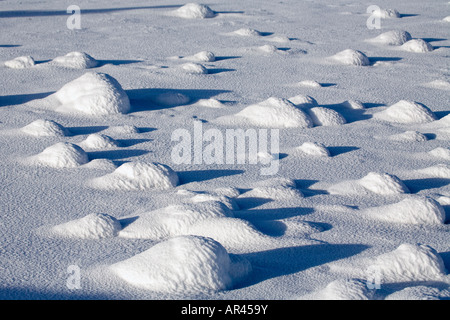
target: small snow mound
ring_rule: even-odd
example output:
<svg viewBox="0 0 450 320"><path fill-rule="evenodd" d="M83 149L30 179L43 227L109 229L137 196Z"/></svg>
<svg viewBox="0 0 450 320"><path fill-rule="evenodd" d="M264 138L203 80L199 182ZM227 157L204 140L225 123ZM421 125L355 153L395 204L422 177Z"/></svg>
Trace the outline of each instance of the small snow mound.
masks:
<svg viewBox="0 0 450 320"><path fill-rule="evenodd" d="M440 159L450 160L450 149L441 147L438 147L434 149L430 151L429 150L429 154L435 157L442 158Z"/></svg>
<svg viewBox="0 0 450 320"><path fill-rule="evenodd" d="M117 167L112 160L108 159L94 159L87 163L88 164L83 165L84 168L93 169L103 170L108 171L115 170Z"/></svg>
<svg viewBox="0 0 450 320"><path fill-rule="evenodd" d="M339 63L346 65L362 66L366 66L370 65L370 61L369 59L363 52L351 49L347 49L338 53L331 57L331 59Z"/></svg>
<svg viewBox="0 0 450 320"><path fill-rule="evenodd" d="M403 142L423 142L428 140L428 138L423 134L417 131L407 131L399 134L395 134L388 137L389 140Z"/></svg>
<svg viewBox="0 0 450 320"><path fill-rule="evenodd" d="M227 123L241 120L242 121L246 121L253 125L270 128L309 128L313 126L312 121L309 116L286 99L272 97L257 104L250 105L230 118L231 117L225 116L217 119L218 121Z"/></svg>
<svg viewBox="0 0 450 320"><path fill-rule="evenodd" d="M438 164L438 165L416 170L416 172L422 175L435 177L438 178L450 179L450 166L445 164Z"/></svg>
<svg viewBox="0 0 450 320"><path fill-rule="evenodd" d="M115 140L109 136L102 134L94 133L96 134L91 134L83 141L78 145L84 149L95 149L114 148L119 146L119 143Z"/></svg>
<svg viewBox="0 0 450 320"><path fill-rule="evenodd" d="M406 244L401 245L393 251L381 255L376 258L371 268L376 271L384 282L400 282L421 281L442 280L446 273L444 262L436 250L429 246L421 244Z"/></svg>
<svg viewBox="0 0 450 320"><path fill-rule="evenodd" d="M161 106L178 106L187 104L190 102L190 98L187 96L181 93L177 92L166 92L158 95L153 99L155 103Z"/></svg>
<svg viewBox="0 0 450 320"><path fill-rule="evenodd" d="M211 8L206 5L194 3L188 3L172 12L175 16L187 19L200 19L213 18L217 15L216 14Z"/></svg>
<svg viewBox="0 0 450 320"><path fill-rule="evenodd" d="M56 144L45 149L39 154L33 157L34 161L39 164L55 168L70 168L77 167L81 165L86 164L89 160L87 155L85 151L80 147L74 144L65 142L60 142Z"/></svg>
<svg viewBox="0 0 450 320"><path fill-rule="evenodd" d="M57 99L59 104L55 111L73 113L78 113L98 116L115 114L126 113L130 110L130 105L129 98L116 79L106 74L100 73L88 72L82 76L68 83L51 96Z"/></svg>
<svg viewBox="0 0 450 320"><path fill-rule="evenodd" d="M295 149L305 154L310 156L319 157L330 157L330 155L329 151L323 144L312 142L305 142L300 146Z"/></svg>
<svg viewBox="0 0 450 320"><path fill-rule="evenodd" d="M310 109L309 108L308 113L313 122L317 126L337 126L341 125L346 124L346 119L338 112L334 110L328 108L322 107L314 107Z"/></svg>
<svg viewBox="0 0 450 320"><path fill-rule="evenodd" d="M445 80L435 80L425 84L425 86L438 89L445 90L450 90L450 82Z"/></svg>
<svg viewBox="0 0 450 320"><path fill-rule="evenodd" d="M90 214L80 219L75 220L59 225L53 227L51 231L60 236L72 238L91 239L98 239L115 237L121 229L121 225L117 219L109 215L101 213L96 213L94 214Z"/></svg>
<svg viewBox="0 0 450 320"><path fill-rule="evenodd" d="M383 19L394 18L400 18L401 16L399 12L395 9L381 9L373 11L372 15L375 17L378 17Z"/></svg>
<svg viewBox="0 0 450 320"><path fill-rule="evenodd" d="M215 54L209 51L201 51L194 55L193 54L193 59L200 62L214 62L216 59Z"/></svg>
<svg viewBox="0 0 450 320"><path fill-rule="evenodd" d="M234 198L239 196L240 195L240 191L236 188L232 187L221 187L213 190L214 194L218 195L219 196L225 196L230 198Z"/></svg>
<svg viewBox="0 0 450 320"><path fill-rule="evenodd" d="M421 53L433 51L433 46L429 44L429 43L422 39L413 39L404 43L401 47L401 49L406 51L413 52Z"/></svg>
<svg viewBox="0 0 450 320"><path fill-rule="evenodd" d="M301 95L297 95L288 99L288 101L295 105L295 106L304 108L309 107L317 107L319 106L317 102L313 97L305 95L299 94Z"/></svg>
<svg viewBox="0 0 450 320"><path fill-rule="evenodd" d="M444 18L443 21L446 22L450 22L450 16L448 16Z"/></svg>
<svg viewBox="0 0 450 320"><path fill-rule="evenodd" d="M69 68L80 69L84 69L93 68L98 66L98 61L89 55L83 52L71 52L66 55L54 58L52 62L57 65Z"/></svg>
<svg viewBox="0 0 450 320"><path fill-rule="evenodd" d="M264 187L257 187L241 195L240 198L255 198L270 199L275 201L279 201L298 198L303 198L303 193L299 190L294 188L278 186L268 186Z"/></svg>
<svg viewBox="0 0 450 320"><path fill-rule="evenodd" d="M390 106L386 109L382 111L375 114L374 115L375 118L381 120L390 122L407 124L408 123L426 123L431 122L437 119L434 113L427 107L422 104L413 101L405 100L401 100L395 104Z"/></svg>
<svg viewBox="0 0 450 320"><path fill-rule="evenodd" d="M305 87L315 88L319 88L323 86L315 80L303 80L298 83L298 85Z"/></svg>
<svg viewBox="0 0 450 320"><path fill-rule="evenodd" d="M110 190L152 190L150 189L164 190L172 188L178 185L179 181L178 175L168 166L158 163L151 163L141 162L130 162L123 164L113 172L102 177L94 178L91 182L94 188Z"/></svg>
<svg viewBox="0 0 450 320"><path fill-rule="evenodd" d="M35 63L34 59L30 56L21 56L8 61L4 61L4 65L9 68L16 69L22 69L31 67L35 65Z"/></svg>
<svg viewBox="0 0 450 320"><path fill-rule="evenodd" d="M443 207L435 200L429 197L414 195L410 195L410 196L397 203L366 209L367 215L372 218L389 222L411 224L434 225L444 224L446 217Z"/></svg>
<svg viewBox="0 0 450 320"><path fill-rule="evenodd" d="M321 299L326 300L369 300L373 299L374 295L374 290L370 290L367 285L367 281L365 281L358 279L340 279L332 282L328 284L325 288L320 291L319 295Z"/></svg>
<svg viewBox="0 0 450 320"><path fill-rule="evenodd" d="M385 45L389 45L398 46L402 45L413 38L411 36L408 32L404 31L392 30L394 31L389 31L381 34L374 38L367 40L370 42L377 43Z"/></svg>
<svg viewBox="0 0 450 320"><path fill-rule="evenodd" d="M279 50L276 46L268 44L258 47L258 50L265 53L275 53L279 51Z"/></svg>
<svg viewBox="0 0 450 320"><path fill-rule="evenodd" d="M225 195L221 195L213 193L199 193L192 197L191 200L194 203L199 203L207 201L217 201L222 203L227 206L230 210L239 210L239 208L236 202L232 198Z"/></svg>
<svg viewBox="0 0 450 320"><path fill-rule="evenodd" d="M232 33L241 36L261 36L261 33L258 31L254 29L250 28L240 28Z"/></svg>
<svg viewBox="0 0 450 320"><path fill-rule="evenodd" d="M136 134L140 133L140 129L133 125L123 125L121 126L114 126L108 127L106 131L110 134L115 134L120 135L124 134L125 135Z"/></svg>
<svg viewBox="0 0 450 320"><path fill-rule="evenodd" d="M38 119L20 129L23 132L30 135L38 137L44 137L42 136L49 137L49 136L56 137L60 137L67 136L70 134L68 130L61 125L54 121L50 120L42 119Z"/></svg>
<svg viewBox="0 0 450 320"><path fill-rule="evenodd" d="M385 297L385 300L400 300L404 301L409 300L418 300L422 301L427 300L450 300L450 292L448 289L440 290L437 288L426 286L415 286L413 287L408 287L406 288L391 294Z"/></svg>
<svg viewBox="0 0 450 320"><path fill-rule="evenodd" d="M208 99L201 99L197 101L197 104L203 107L214 108L223 108L225 105L223 103L216 99L212 98Z"/></svg>
<svg viewBox="0 0 450 320"><path fill-rule="evenodd" d="M288 37L284 35L274 35L269 37L266 39L273 42L282 43L287 43L291 41L292 40Z"/></svg>
<svg viewBox="0 0 450 320"><path fill-rule="evenodd" d="M365 109L363 103L357 100L347 100L340 104L344 107L349 109L360 110Z"/></svg>
<svg viewBox="0 0 450 320"><path fill-rule="evenodd" d="M181 66L181 69L185 72L189 74L207 74L208 72L207 67L206 69L203 65L196 63L186 63Z"/></svg>
<svg viewBox="0 0 450 320"><path fill-rule="evenodd" d="M157 292L174 293L201 293L231 289L235 283L243 279L251 270L251 266L247 260L233 258L220 243L210 238L197 236L179 236L159 243L147 250L127 260L119 262L110 266L111 270L121 278L133 286Z"/></svg>

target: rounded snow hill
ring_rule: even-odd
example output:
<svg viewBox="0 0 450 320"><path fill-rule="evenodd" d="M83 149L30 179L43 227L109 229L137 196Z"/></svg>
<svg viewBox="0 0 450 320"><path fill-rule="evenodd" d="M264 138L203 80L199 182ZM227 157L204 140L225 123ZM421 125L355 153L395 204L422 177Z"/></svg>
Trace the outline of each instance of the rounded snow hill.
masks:
<svg viewBox="0 0 450 320"><path fill-rule="evenodd" d="M115 237L121 229L121 225L117 219L109 215L101 213L94 213L79 219L71 221L55 226L50 230L58 236L73 238L90 239L98 239Z"/></svg>
<svg viewBox="0 0 450 320"><path fill-rule="evenodd" d="M208 70L203 65L196 63L186 63L181 66L181 69L185 72L189 74L208 74Z"/></svg>
<svg viewBox="0 0 450 320"><path fill-rule="evenodd" d="M400 48L403 50L411 52L415 52L420 53L429 52L433 51L433 46L429 44L429 43L422 39L413 39L404 43Z"/></svg>
<svg viewBox="0 0 450 320"><path fill-rule="evenodd" d="M98 66L98 61L89 55L83 52L71 52L63 56L57 57L52 60L52 63L61 66L69 68L80 69L84 69L93 68Z"/></svg>
<svg viewBox="0 0 450 320"><path fill-rule="evenodd" d="M193 59L200 62L214 62L216 59L215 55L213 52L207 51L201 51L192 56L192 60Z"/></svg>
<svg viewBox="0 0 450 320"><path fill-rule="evenodd" d="M130 109L130 105L129 98L115 78L103 73L88 72L82 76L68 83L55 93L50 96L58 101L59 105L56 107L56 111L60 112L86 114L97 116L127 113Z"/></svg>
<svg viewBox="0 0 450 320"><path fill-rule="evenodd" d="M229 255L226 249L218 242L210 238L197 236L179 236L159 243L147 250L127 260L111 265L110 269L121 278L133 286L152 291L168 293L200 293L220 291L230 289L238 282L247 276L251 271L251 266L249 262L237 256Z"/></svg>
<svg viewBox="0 0 450 320"><path fill-rule="evenodd" d="M435 157L441 158L446 160L450 160L450 149L441 147L438 147L428 152L431 155Z"/></svg>
<svg viewBox="0 0 450 320"><path fill-rule="evenodd" d="M357 195L363 195L369 192L381 195L395 195L409 193L409 190L399 178L391 174L385 173L370 172L364 177L358 180L351 180L342 182L334 185L327 189L330 194Z"/></svg>
<svg viewBox="0 0 450 320"><path fill-rule="evenodd" d="M20 69L27 68L31 67L35 65L35 63L34 59L30 56L21 56L8 61L4 61L4 65L9 68L16 69Z"/></svg>
<svg viewBox="0 0 450 320"><path fill-rule="evenodd" d="M50 137L48 136L57 137L61 137L70 135L69 131L61 125L54 121L45 119L38 119L20 129L23 132L30 135L38 137Z"/></svg>
<svg viewBox="0 0 450 320"><path fill-rule="evenodd" d="M425 86L438 89L445 90L450 90L450 82L445 80L435 80L425 84Z"/></svg>
<svg viewBox="0 0 450 320"><path fill-rule="evenodd" d="M372 270L376 271L384 282L401 282L442 280L446 274L446 270L442 258L432 247L421 244L405 244L401 245L393 251L381 255L377 257L371 266Z"/></svg>
<svg viewBox="0 0 450 320"><path fill-rule="evenodd" d="M258 198L271 199L275 201L280 200L280 201L285 200L296 198L303 198L303 195L301 191L297 189L296 184L292 179L284 178L270 178L272 179L261 180L256 183L254 188L240 195L237 197L241 199L250 198Z"/></svg>
<svg viewBox="0 0 450 320"><path fill-rule="evenodd" d="M330 57L330 59L341 64L347 65L362 66L366 66L370 65L370 61L369 59L363 52L351 49L346 49Z"/></svg>
<svg viewBox="0 0 450 320"><path fill-rule="evenodd" d="M328 108L322 107L314 107L307 110L308 113L313 122L317 126L337 126L341 125L346 124L346 119L338 112L334 110Z"/></svg>
<svg viewBox="0 0 450 320"><path fill-rule="evenodd" d="M198 193L191 198L192 203L201 203L207 201L217 201L222 203L227 206L230 210L239 210L239 206L237 204L234 199L228 196L214 193Z"/></svg>
<svg viewBox="0 0 450 320"><path fill-rule="evenodd" d="M189 3L173 11L172 14L175 16L187 19L198 19L213 18L217 15L216 14L211 8L206 5L194 3Z"/></svg>
<svg viewBox="0 0 450 320"><path fill-rule="evenodd" d="M305 87L316 88L321 88L322 86L321 84L314 80L303 80L298 83L298 85Z"/></svg>
<svg viewBox="0 0 450 320"><path fill-rule="evenodd" d="M408 32L404 31L397 30L393 30L381 34L374 38L368 40L369 42L381 44L385 45L389 45L398 46L402 45L413 38L411 36Z"/></svg>
<svg viewBox="0 0 450 320"><path fill-rule="evenodd" d="M393 141L406 142L423 142L428 140L428 138L423 134L417 131L407 131L402 133L389 136L388 139Z"/></svg>
<svg viewBox="0 0 450 320"><path fill-rule="evenodd" d="M450 179L450 166L446 164L438 164L438 165L416 170L414 171L422 175L435 177L438 178Z"/></svg>
<svg viewBox="0 0 450 320"><path fill-rule="evenodd" d="M322 300L370 300L374 298L375 290L370 290L367 285L367 281L359 279L339 279L330 283L323 289L315 295Z"/></svg>
<svg viewBox="0 0 450 320"><path fill-rule="evenodd" d="M373 11L372 15L375 17L378 17L383 19L392 18L400 18L401 16L399 12L395 9L379 9L381 10L377 10Z"/></svg>
<svg viewBox="0 0 450 320"><path fill-rule="evenodd" d="M250 28L242 28L233 32L233 34L241 36L261 36L261 32L258 31L254 29Z"/></svg>
<svg viewBox="0 0 450 320"><path fill-rule="evenodd" d="M107 135L95 133L96 134L91 134L83 141L78 145L84 149L92 149L96 150L97 149L112 148L119 147L120 145L117 141Z"/></svg>
<svg viewBox="0 0 450 320"><path fill-rule="evenodd" d="M312 142L305 142L300 146L295 149L306 155L317 157L330 157L330 155L329 151L323 144Z"/></svg>
<svg viewBox="0 0 450 320"><path fill-rule="evenodd" d="M305 95L299 94L301 95L297 95L288 99L288 101L295 105L295 106L304 108L311 107L317 107L319 106L317 102L313 97Z"/></svg>
<svg viewBox="0 0 450 320"><path fill-rule="evenodd" d="M88 163L89 159L85 151L80 147L74 144L65 142L60 142L56 144L45 149L39 154L31 158L32 161L38 164L55 168L73 168Z"/></svg>
<svg viewBox="0 0 450 320"><path fill-rule="evenodd" d="M430 225L439 225L445 223L446 215L442 206L435 200L428 197L415 195L411 195L397 203L371 208L365 210L366 214L371 218L396 223Z"/></svg>
<svg viewBox="0 0 450 320"><path fill-rule="evenodd" d="M256 104L251 105L234 115L221 117L215 120L220 123L227 124L239 124L243 122L246 122L252 125L269 128L309 128L313 126L313 123L311 119L307 114L287 100L273 97Z"/></svg>
<svg viewBox="0 0 450 320"><path fill-rule="evenodd" d="M280 52L280 51L276 46L268 44L260 46L257 49L261 52L265 53L269 53L270 54Z"/></svg>
<svg viewBox="0 0 450 320"><path fill-rule="evenodd" d="M92 179L91 182L91 186L95 188L107 190L152 190L150 189L164 190L172 188L178 185L179 181L178 174L166 165L158 163L132 162L129 162L121 165L113 172L104 176Z"/></svg>
<svg viewBox="0 0 450 320"><path fill-rule="evenodd" d="M444 18L443 21L446 22L450 22L450 16L448 16Z"/></svg>
<svg viewBox="0 0 450 320"><path fill-rule="evenodd" d="M185 105L189 103L191 99L187 96L181 93L175 92L167 92L160 94L153 98L152 101L161 106L172 106L170 107L176 106Z"/></svg>
<svg viewBox="0 0 450 320"><path fill-rule="evenodd" d="M426 123L431 122L437 119L435 115L429 108L422 104L413 101L405 100L401 100L395 104L390 106L384 110L375 114L374 113L374 118L385 121L396 123L408 124L409 123Z"/></svg>
<svg viewBox="0 0 450 320"><path fill-rule="evenodd" d="M349 109L360 110L365 109L363 103L357 100L348 100L341 103L342 106L347 108Z"/></svg>

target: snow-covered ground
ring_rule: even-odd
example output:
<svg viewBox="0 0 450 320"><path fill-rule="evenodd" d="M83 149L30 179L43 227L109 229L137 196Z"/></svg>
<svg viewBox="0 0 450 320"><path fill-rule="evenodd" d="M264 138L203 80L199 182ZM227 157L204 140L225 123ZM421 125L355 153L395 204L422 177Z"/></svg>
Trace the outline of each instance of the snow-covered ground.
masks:
<svg viewBox="0 0 450 320"><path fill-rule="evenodd" d="M210 1L205 5L169 1L13 1L0 1L0 82L0 299L450 299L450 266L450 62L450 4L447 0L375 1L332 0L324 1ZM248 134L249 144L240 148L226 138L228 133Z"/></svg>

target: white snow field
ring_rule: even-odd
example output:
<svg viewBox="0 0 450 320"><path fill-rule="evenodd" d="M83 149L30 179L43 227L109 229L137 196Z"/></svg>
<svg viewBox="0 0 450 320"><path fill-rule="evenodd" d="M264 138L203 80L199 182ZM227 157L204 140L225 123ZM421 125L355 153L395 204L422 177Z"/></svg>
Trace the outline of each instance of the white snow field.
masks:
<svg viewBox="0 0 450 320"><path fill-rule="evenodd" d="M68 3L54 0L0 1L0 147L0 299L217 300L437 300L450 298L450 45L448 0L372 1L328 0L319 1L215 0L206 3L130 0L77 1L81 14L68 10Z"/></svg>

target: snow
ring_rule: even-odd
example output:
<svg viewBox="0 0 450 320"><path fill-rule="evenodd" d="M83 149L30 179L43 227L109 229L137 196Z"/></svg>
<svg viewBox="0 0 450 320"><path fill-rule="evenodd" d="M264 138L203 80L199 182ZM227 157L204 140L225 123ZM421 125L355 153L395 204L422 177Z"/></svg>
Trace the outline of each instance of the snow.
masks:
<svg viewBox="0 0 450 320"><path fill-rule="evenodd" d="M375 10L372 14L376 17L378 17L384 19L395 18L399 18L401 17L399 11L398 13L397 9L393 9L387 8L388 9L383 9Z"/></svg>
<svg viewBox="0 0 450 320"><path fill-rule="evenodd" d="M212 300L369 299L449 299L450 156L449 71L448 0L383 1L374 3L340 0L306 1L213 1L200 5L173 1L79 1L81 30L69 25L77 16L66 12L67 5L57 0L28 1L3 0L1 4L2 39L0 45L0 179L2 187L0 194L0 299ZM173 141L174 132L182 133L187 158L181 163L172 158L180 141ZM80 289L70 289L68 267L80 267ZM382 19L367 10L373 3L381 8ZM237 135L230 146L225 138L230 131ZM256 132L258 150L248 148ZM370 280L381 280L374 289ZM271 163L271 174L263 174ZM235 161L245 154L246 162ZM236 148L244 140L246 148Z"/></svg>

